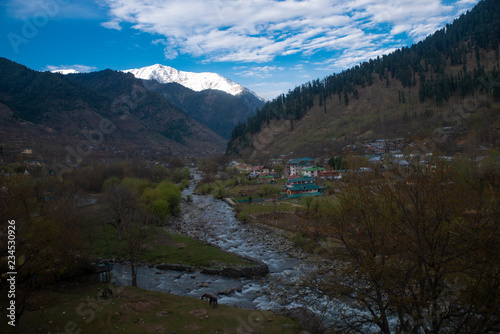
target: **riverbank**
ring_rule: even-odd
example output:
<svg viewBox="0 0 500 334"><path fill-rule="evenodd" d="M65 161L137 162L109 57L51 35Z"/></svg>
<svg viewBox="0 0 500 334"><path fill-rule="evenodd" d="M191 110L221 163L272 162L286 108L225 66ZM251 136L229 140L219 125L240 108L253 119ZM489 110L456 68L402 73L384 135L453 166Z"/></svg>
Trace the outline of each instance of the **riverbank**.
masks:
<svg viewBox="0 0 500 334"><path fill-rule="evenodd" d="M217 264L211 267L197 267L186 265L164 263L154 266L158 269L163 270L174 270L186 272L193 272L198 271L203 274L222 276L234 278L242 277L251 278L255 278L264 276L269 273L269 268L265 263L259 260L247 257L239 256L241 258L245 261L252 264L242 266L242 265L221 266Z"/></svg>
<svg viewBox="0 0 500 334"><path fill-rule="evenodd" d="M176 265L197 268L203 268L222 269L228 267L239 267L254 266L256 262L240 256L226 252L218 247L196 239L177 233L171 233L162 227L154 226L150 232L151 237L148 243L141 253L139 254L137 264L141 265L154 266L166 263ZM127 262L128 258L126 250L126 240L119 240L116 230L110 226L105 226L105 228L94 235L93 257L99 262Z"/></svg>

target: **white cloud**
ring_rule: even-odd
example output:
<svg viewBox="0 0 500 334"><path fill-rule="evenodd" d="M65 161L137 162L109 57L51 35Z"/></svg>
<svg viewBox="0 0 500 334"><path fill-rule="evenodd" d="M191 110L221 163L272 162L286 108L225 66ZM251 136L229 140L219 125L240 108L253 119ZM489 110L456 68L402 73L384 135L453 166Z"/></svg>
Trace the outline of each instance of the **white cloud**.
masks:
<svg viewBox="0 0 500 334"><path fill-rule="evenodd" d="M284 67L272 66L249 67L244 66L243 66L232 68L235 70L240 71L235 73L236 74L243 77L260 78L264 78L271 77L273 72L279 71L283 71L285 69Z"/></svg>
<svg viewBox="0 0 500 334"><path fill-rule="evenodd" d="M335 72L344 70L361 63L370 59L374 59L378 56L381 56L385 54L389 54L400 46L387 48L375 49L366 50L368 49L356 50L346 50L338 57L333 58L316 64L316 70L323 71L330 71Z"/></svg>
<svg viewBox="0 0 500 334"><path fill-rule="evenodd" d="M121 24L117 21L110 21L106 22L100 23L102 24L100 25L108 29L114 29L119 31L123 28L119 25Z"/></svg>
<svg viewBox="0 0 500 334"><path fill-rule="evenodd" d="M180 53L202 58L206 62L218 61L255 62L267 62L273 60L276 56L298 54L309 55L326 50L348 51L354 54L358 50L381 48L380 43L398 44L395 35L404 34L414 40L419 40L451 21L457 10L456 6L442 4L441 0L291 0L216 0L212 1L194 0L101 0L102 4L109 8L109 21L102 24L109 28L118 29L121 21L129 23L137 30L162 36L166 58L176 58ZM459 6L470 4L469 0L459 0Z"/></svg>
<svg viewBox="0 0 500 334"><path fill-rule="evenodd" d="M164 55L166 59L173 59L177 57L178 53L171 45L172 43L165 39L158 39L151 42L155 45L162 44L164 47Z"/></svg>
<svg viewBox="0 0 500 334"><path fill-rule="evenodd" d="M74 65L56 65L58 66L51 65L47 65L46 68L47 71L56 72L66 72L74 70L74 72L90 72L96 70L97 70L97 68L93 66L81 65L76 64Z"/></svg>
<svg viewBox="0 0 500 334"><path fill-rule="evenodd" d="M275 81L271 82L261 82L249 86L254 92L263 97L269 100L271 100L275 98L279 95L287 92L290 88L294 86L294 83L286 81Z"/></svg>
<svg viewBox="0 0 500 334"><path fill-rule="evenodd" d="M39 0L35 1L31 0L4 0L2 6L6 7L6 12L11 16L17 19L26 20L46 18L53 19L51 18L68 19L66 18L102 19L103 16L98 5L92 0L82 0L78 1L68 0Z"/></svg>
<svg viewBox="0 0 500 334"><path fill-rule="evenodd" d="M471 4L473 5L477 3L477 1L475 0L461 0L456 3L461 6L466 5L471 5Z"/></svg>

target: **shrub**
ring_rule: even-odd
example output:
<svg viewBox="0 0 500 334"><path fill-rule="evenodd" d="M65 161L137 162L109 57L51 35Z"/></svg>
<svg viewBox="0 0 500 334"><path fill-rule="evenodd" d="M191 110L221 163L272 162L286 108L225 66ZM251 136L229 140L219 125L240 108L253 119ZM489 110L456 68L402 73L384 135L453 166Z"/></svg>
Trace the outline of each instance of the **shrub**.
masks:
<svg viewBox="0 0 500 334"><path fill-rule="evenodd" d="M183 179L179 187L182 190L188 188L190 183L188 179Z"/></svg>
<svg viewBox="0 0 500 334"><path fill-rule="evenodd" d="M117 185L120 184L120 179L118 177L114 176L112 176L104 181L103 185L103 189L105 190L111 186Z"/></svg>
<svg viewBox="0 0 500 334"><path fill-rule="evenodd" d="M248 214L243 212L242 212L236 217L242 222L247 223L249 221Z"/></svg>
<svg viewBox="0 0 500 334"><path fill-rule="evenodd" d="M225 197L226 197L226 191L224 185L218 185L216 189L212 192L212 196L217 199L221 199Z"/></svg>
<svg viewBox="0 0 500 334"><path fill-rule="evenodd" d="M204 184L198 187L198 191L203 195L210 194L213 190L213 188L211 184Z"/></svg>
<svg viewBox="0 0 500 334"><path fill-rule="evenodd" d="M156 217L163 220L167 219L170 215L171 212L169 203L164 199L157 199L153 204L151 208L151 213Z"/></svg>
<svg viewBox="0 0 500 334"><path fill-rule="evenodd" d="M140 196L141 196L144 191L151 185L150 181L146 180L147 179L129 178L127 177L122 180L121 184L131 190L135 195Z"/></svg>
<svg viewBox="0 0 500 334"><path fill-rule="evenodd" d="M185 167L183 168L176 168L173 173L171 177L172 179L175 183L179 183L186 179L188 180L192 178L189 168Z"/></svg>
<svg viewBox="0 0 500 334"><path fill-rule="evenodd" d="M154 188L149 188L144 191L141 197L141 201L148 212L152 214L156 217L163 220L168 218L170 214L175 214L180 213L181 209L180 203L182 199L180 190L177 186L167 181L163 181Z"/></svg>
<svg viewBox="0 0 500 334"><path fill-rule="evenodd" d="M170 211L173 215L174 214L180 213L181 207L180 208L181 198L181 192L177 186L167 181L162 181L157 187L161 193L162 198L166 199L169 205Z"/></svg>

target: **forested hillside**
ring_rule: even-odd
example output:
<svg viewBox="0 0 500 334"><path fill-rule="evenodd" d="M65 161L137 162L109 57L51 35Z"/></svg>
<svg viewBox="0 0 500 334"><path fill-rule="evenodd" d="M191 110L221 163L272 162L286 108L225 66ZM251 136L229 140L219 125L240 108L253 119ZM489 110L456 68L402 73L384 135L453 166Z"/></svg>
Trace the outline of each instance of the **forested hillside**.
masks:
<svg viewBox="0 0 500 334"><path fill-rule="evenodd" d="M326 146L333 139L346 139L349 143L378 136L392 136L411 135L441 126L455 126L455 130L468 130L472 127L466 122L450 122L450 109L457 114L455 106L470 103L470 99L477 99L481 95L481 106L474 105L474 112L486 111L486 119L494 115L497 107L494 100L500 98L500 88L495 86L499 79L500 1L487 0L478 3L474 9L462 15L453 22L417 44L399 49L390 54L370 60L339 73L301 85L269 102L245 123L241 123L233 129L227 152L231 154L244 153L255 148L256 136L274 120L282 122L280 126L273 125L273 139L258 142L259 148L277 154L284 148L308 151L311 147L304 143L304 139L317 146ZM489 143L496 146L498 138L489 132ZM495 125L488 121L490 127Z"/></svg>
<svg viewBox="0 0 500 334"><path fill-rule="evenodd" d="M141 154L146 151L152 154L172 155L187 154L211 154L222 151L225 141L215 133L166 101L160 96L145 89L141 80L135 79L133 75L109 70L98 72L68 76L56 73L35 71L4 58L0 58L0 131L2 159L18 160L20 152L28 149L33 160L67 159L69 151L80 150L79 158L93 152L95 157L109 157Z"/></svg>
<svg viewBox="0 0 500 334"><path fill-rule="evenodd" d="M106 70L98 72L73 74L68 75L69 78L80 83L96 92L105 95L114 101L113 112L123 115L124 112L128 112L137 117L151 129L157 131L164 136L177 142L184 144L186 143L186 138L192 134L192 130L189 125L190 120L183 112L166 101L159 96L144 89L142 81L137 79L131 74L109 70ZM125 96L129 98L124 100Z"/></svg>

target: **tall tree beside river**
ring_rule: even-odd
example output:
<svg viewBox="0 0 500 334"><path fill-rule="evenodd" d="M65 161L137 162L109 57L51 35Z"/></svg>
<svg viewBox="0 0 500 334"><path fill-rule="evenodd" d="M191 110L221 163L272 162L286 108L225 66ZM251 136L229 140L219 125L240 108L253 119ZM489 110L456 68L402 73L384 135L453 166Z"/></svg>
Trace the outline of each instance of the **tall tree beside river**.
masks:
<svg viewBox="0 0 500 334"><path fill-rule="evenodd" d="M322 233L341 243L346 255L345 261L339 261L329 275L323 290L331 296L356 305L358 311L349 310L338 324L347 331L376 326L381 333L411 333L472 332L479 333L498 332L500 328L500 315L498 305L500 286L499 248L500 240L499 225L500 191L498 173L485 171L472 183L461 182L458 174L450 164L438 163L434 172L420 168L405 177L374 172L355 173L353 167L347 178L346 186L339 195L337 203L328 207L325 214L328 218L322 228Z"/></svg>

